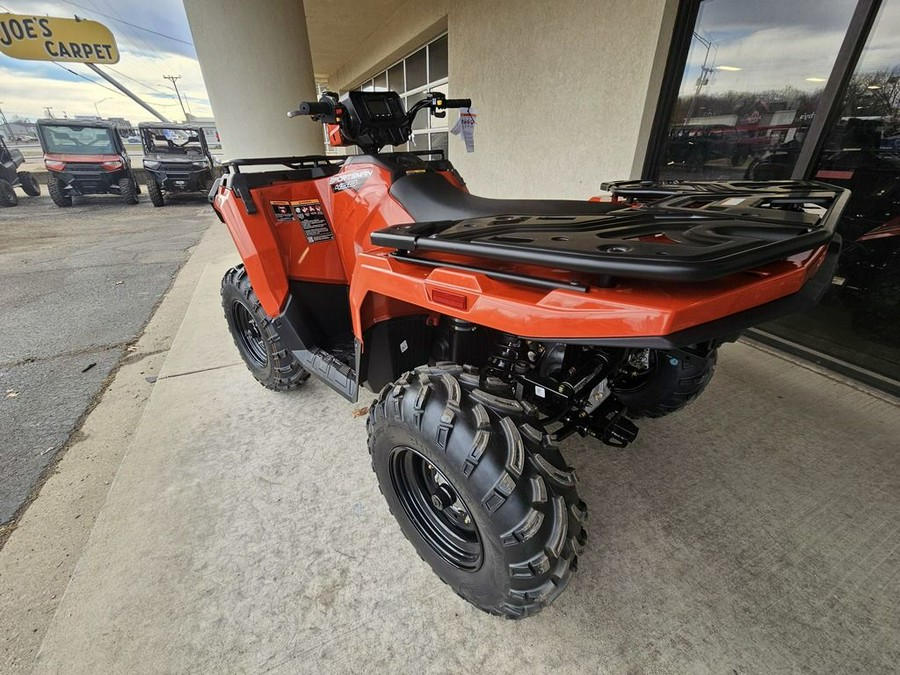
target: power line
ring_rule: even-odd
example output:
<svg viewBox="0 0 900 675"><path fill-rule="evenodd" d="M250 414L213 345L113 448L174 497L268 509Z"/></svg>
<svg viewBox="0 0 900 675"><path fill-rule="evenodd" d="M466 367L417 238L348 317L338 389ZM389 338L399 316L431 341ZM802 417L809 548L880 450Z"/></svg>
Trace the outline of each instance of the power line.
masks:
<svg viewBox="0 0 900 675"><path fill-rule="evenodd" d="M154 45L146 40L137 32L133 29L127 30L123 27L121 32L133 41L135 40L158 59L162 58L159 52ZM114 14L120 21L124 21L122 15L110 4L103 0L90 0L91 7L98 7L98 2L102 3L103 7ZM156 67L156 64L152 59L151 61ZM161 68L159 74L163 74Z"/></svg>
<svg viewBox="0 0 900 675"><path fill-rule="evenodd" d="M194 45L190 42L134 24L124 20L88 7L79 4L71 0L61 0L66 3L87 11L92 12L109 19L152 34L183 44L193 47Z"/></svg>
<svg viewBox="0 0 900 675"><path fill-rule="evenodd" d="M126 74L111 66L107 65L106 67L116 73L123 77L152 91L158 94L166 96L170 96L170 94L134 78Z"/></svg>
<svg viewBox="0 0 900 675"><path fill-rule="evenodd" d="M122 93L118 91L100 83L86 76L68 68L57 62L51 62L55 65L65 70L74 75L116 94L123 95Z"/></svg>

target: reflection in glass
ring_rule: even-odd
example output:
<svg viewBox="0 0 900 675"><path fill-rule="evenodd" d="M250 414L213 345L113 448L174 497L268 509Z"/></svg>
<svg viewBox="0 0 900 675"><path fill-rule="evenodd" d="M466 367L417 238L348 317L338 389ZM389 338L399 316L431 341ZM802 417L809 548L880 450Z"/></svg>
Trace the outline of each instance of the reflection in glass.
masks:
<svg viewBox="0 0 900 675"><path fill-rule="evenodd" d="M855 6L855 0L757 0L707 0L701 4L682 83L668 133L666 150L660 172L660 178L725 179L751 177L760 161L775 149L788 149L783 158L793 166L835 60Z"/></svg>
<svg viewBox="0 0 900 675"><path fill-rule="evenodd" d="M900 29L900 0L888 0L883 6L856 69L842 98L840 115L826 136L825 145L813 178L851 189L852 195L838 228L843 244L836 282L815 310L768 324L766 330L783 338L802 343L869 370L900 381L900 172L900 46L896 39ZM774 154L762 164L768 177L779 178L791 162L789 157Z"/></svg>
<svg viewBox="0 0 900 675"><path fill-rule="evenodd" d="M393 91L400 93L406 92L404 73L404 65L402 61L401 62L392 67L387 71L388 79L388 88Z"/></svg>
<svg viewBox="0 0 900 675"><path fill-rule="evenodd" d="M448 77L448 39L446 35L431 43L428 47L429 55L429 80L433 81L442 79Z"/></svg>
<svg viewBox="0 0 900 675"><path fill-rule="evenodd" d="M407 91L411 90L424 86L428 82L426 52L424 47L406 58L406 81Z"/></svg>

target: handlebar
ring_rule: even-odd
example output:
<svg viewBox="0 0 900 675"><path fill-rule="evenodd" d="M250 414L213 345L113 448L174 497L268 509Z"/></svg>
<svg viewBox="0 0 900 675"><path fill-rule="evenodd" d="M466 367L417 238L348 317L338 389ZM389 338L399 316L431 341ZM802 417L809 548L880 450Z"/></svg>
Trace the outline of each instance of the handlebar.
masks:
<svg viewBox="0 0 900 675"><path fill-rule="evenodd" d="M470 108L472 104L471 103L471 99L467 98L461 98L459 99L444 99L443 103L442 108Z"/></svg>
<svg viewBox="0 0 900 675"><path fill-rule="evenodd" d="M302 115L310 116L323 115L329 115L333 113L334 106L330 103L324 102L318 102L303 101L299 105L297 110L290 111L286 114L291 118Z"/></svg>

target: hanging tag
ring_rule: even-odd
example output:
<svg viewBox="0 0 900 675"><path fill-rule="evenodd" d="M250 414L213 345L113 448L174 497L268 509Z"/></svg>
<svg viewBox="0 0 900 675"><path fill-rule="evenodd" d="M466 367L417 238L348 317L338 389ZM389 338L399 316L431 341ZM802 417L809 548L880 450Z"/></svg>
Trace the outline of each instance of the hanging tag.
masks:
<svg viewBox="0 0 900 675"><path fill-rule="evenodd" d="M461 108L456 122L449 132L455 135L461 135L465 143L467 153L474 153L474 130L476 123L477 114L473 108Z"/></svg>

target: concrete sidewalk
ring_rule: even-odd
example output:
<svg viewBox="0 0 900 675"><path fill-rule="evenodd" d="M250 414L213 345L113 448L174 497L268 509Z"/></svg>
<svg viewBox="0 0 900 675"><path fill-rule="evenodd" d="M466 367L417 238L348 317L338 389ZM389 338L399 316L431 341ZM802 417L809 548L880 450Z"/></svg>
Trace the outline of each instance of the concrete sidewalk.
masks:
<svg viewBox="0 0 900 675"><path fill-rule="evenodd" d="M314 381L292 394L273 394L252 381L228 337L218 300L219 280L233 253L207 265L81 558L36 658L35 673L551 672L893 672L900 661L900 415L897 405L748 345L726 346L709 392L683 414L644 423L638 442L624 452L580 439L563 447L568 460L579 469L582 496L591 510L589 545L567 592L549 610L522 622L501 621L478 612L441 584L403 538L379 494L365 445L364 419L326 386Z"/></svg>

